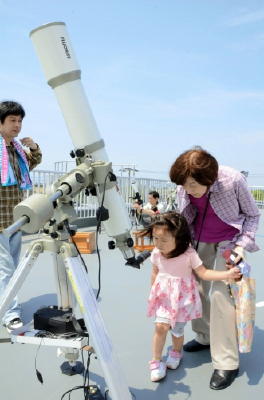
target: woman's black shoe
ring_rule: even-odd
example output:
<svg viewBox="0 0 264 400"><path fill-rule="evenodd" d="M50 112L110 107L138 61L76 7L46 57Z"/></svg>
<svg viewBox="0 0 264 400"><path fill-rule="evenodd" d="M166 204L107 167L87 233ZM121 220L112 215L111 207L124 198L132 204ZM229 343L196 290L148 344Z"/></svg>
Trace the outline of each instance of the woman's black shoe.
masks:
<svg viewBox="0 0 264 400"><path fill-rule="evenodd" d="M237 376L239 371L239 369L231 370L223 370L215 369L212 375L210 382L210 388L215 390L219 390L224 389L232 384L232 383Z"/></svg>
<svg viewBox="0 0 264 400"><path fill-rule="evenodd" d="M194 339L190 341L183 346L184 351L189 352L195 352L203 350L208 349L210 348L210 344L206 345L201 344Z"/></svg>

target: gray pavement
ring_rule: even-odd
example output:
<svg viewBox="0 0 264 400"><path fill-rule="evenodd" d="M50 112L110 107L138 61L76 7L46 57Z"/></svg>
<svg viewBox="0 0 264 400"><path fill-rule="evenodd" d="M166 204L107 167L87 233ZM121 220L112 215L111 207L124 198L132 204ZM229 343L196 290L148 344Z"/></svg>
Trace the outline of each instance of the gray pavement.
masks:
<svg viewBox="0 0 264 400"><path fill-rule="evenodd" d="M263 250L250 255L247 260L253 267L252 276L257 279L257 305L255 334L252 353L241 354L240 374L231 387L221 391L213 391L208 386L212 371L210 354L207 350L196 354L186 353L180 366L176 371L169 371L165 380L160 383L152 383L149 378L148 362L151 355L151 342L153 331L153 322L146 317L146 303L149 292L150 272L151 268L149 260L145 261L140 271L126 266L120 252L116 250L111 251L107 249L108 238L103 234L100 238L99 246L101 250L102 266L102 285L99 304L104 320L130 389L137 400L208 399L216 399L223 398L227 400L237 398L241 400L252 398L259 400L263 398L264 386L263 374L264 370L264 303ZM0 400L59 400L64 392L77 385L82 385L83 379L80 375L70 377L61 374L60 366L64 359L58 358L54 347L41 346L37 355L37 368L42 374L44 381L42 386L38 381L35 374L35 361L37 346L5 343L1 343L0 348L1 359L0 368ZM56 297L51 255L47 253L41 255L20 290L19 297L23 307L23 317L26 323L31 320L33 312L43 305L56 304ZM106 386L99 360L92 356L90 367L90 382L99 385L103 394ZM97 288L98 263L96 254L84 255L94 289ZM257 237L258 245L264 250L263 215ZM189 323L184 334L186 341L194 337ZM71 400L84 399L82 390L71 394ZM23 240L23 253L30 244L32 237L26 235ZM0 338L9 337L2 327L0 333ZM170 346L170 338L168 338L166 349Z"/></svg>

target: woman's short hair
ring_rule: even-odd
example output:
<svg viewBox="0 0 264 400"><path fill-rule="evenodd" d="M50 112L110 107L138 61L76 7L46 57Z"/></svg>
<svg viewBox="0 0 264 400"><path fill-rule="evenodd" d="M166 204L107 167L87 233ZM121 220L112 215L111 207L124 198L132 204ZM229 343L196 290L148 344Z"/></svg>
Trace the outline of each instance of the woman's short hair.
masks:
<svg viewBox="0 0 264 400"><path fill-rule="evenodd" d="M206 186L210 186L214 183L217 178L218 174L218 162L212 155L202 148L188 150L181 154L175 161L172 165L169 173L171 181L179 185L184 185L188 177L191 177L200 184Z"/></svg>

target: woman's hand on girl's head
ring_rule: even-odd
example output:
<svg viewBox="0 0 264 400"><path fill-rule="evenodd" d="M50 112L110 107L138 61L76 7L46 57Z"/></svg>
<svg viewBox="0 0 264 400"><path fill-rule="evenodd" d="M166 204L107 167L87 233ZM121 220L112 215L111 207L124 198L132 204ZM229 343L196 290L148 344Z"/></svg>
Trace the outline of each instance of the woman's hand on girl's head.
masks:
<svg viewBox="0 0 264 400"><path fill-rule="evenodd" d="M236 267L231 267L227 272L228 278L235 279L239 279L243 276L242 275L240 271L240 268Z"/></svg>

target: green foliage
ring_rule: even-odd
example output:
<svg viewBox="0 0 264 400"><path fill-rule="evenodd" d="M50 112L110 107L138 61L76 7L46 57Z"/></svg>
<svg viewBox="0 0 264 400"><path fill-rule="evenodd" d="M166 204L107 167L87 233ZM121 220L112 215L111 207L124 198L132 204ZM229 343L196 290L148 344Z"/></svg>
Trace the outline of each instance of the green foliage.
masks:
<svg viewBox="0 0 264 400"><path fill-rule="evenodd" d="M260 189L253 189L255 190L251 190L251 193L256 201L264 201L264 190Z"/></svg>

